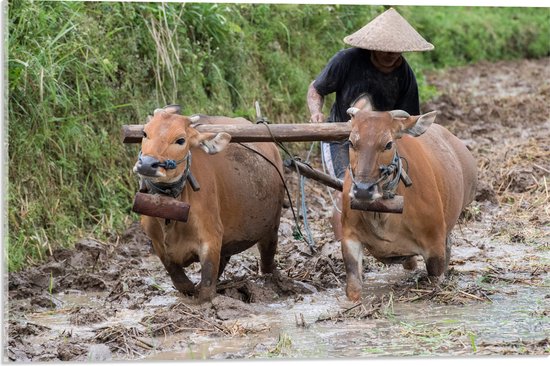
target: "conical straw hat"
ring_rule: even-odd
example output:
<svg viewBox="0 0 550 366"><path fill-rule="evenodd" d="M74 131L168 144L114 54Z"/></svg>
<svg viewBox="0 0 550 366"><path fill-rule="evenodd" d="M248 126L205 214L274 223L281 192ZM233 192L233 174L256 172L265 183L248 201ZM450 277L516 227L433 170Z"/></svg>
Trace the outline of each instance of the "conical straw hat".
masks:
<svg viewBox="0 0 550 366"><path fill-rule="evenodd" d="M434 48L432 44L427 42L395 9L391 8L386 11L375 18L361 29L352 34L345 37L344 42L349 45L365 49L389 52L428 51Z"/></svg>

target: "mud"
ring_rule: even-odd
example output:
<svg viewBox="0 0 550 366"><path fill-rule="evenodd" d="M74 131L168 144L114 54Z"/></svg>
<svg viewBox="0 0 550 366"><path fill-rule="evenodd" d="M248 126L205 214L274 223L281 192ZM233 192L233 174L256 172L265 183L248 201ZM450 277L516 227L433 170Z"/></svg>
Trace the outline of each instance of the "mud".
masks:
<svg viewBox="0 0 550 366"><path fill-rule="evenodd" d="M422 111L439 110L437 121L465 141L478 161L480 183L475 202L464 212L452 238L453 247L449 273L441 284L432 284L427 276L422 262L416 271L406 271L400 266L386 266L367 256L364 267L363 303L354 304L347 301L343 290L345 278L339 243L334 241L330 228L332 202L328 188L307 180L304 185L307 206L305 218L300 203L297 174L287 170L286 177L295 207L300 211L302 233L313 238L315 253L297 235L291 209L283 209L277 258L279 276L261 276L255 247L232 258L218 286L218 296L204 305L177 293L137 222L111 243L89 238L79 241L74 250L58 249L45 263L7 276L8 299L5 361L75 361L276 358L304 358L408 356L550 355L550 207L549 202L550 154L550 59L478 64L428 75L428 82L438 87L441 95L423 106ZM188 268L190 278L197 283L200 267L195 264ZM311 165L321 168L317 146L311 156ZM306 218L310 231L303 228Z"/></svg>

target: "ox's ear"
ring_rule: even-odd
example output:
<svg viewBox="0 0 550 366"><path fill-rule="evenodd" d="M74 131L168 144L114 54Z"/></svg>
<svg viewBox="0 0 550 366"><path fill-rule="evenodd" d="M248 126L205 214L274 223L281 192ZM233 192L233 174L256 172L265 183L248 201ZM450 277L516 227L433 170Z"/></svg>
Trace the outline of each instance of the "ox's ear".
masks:
<svg viewBox="0 0 550 366"><path fill-rule="evenodd" d="M209 154L215 154L225 149L231 140L231 136L228 133L222 132L216 134L210 133L203 133L198 135L199 147Z"/></svg>
<svg viewBox="0 0 550 366"><path fill-rule="evenodd" d="M425 133L435 120L437 113L436 111L434 111L418 116L412 116L404 120L401 128L398 132L398 137L400 137L404 134L408 134L414 137L420 136Z"/></svg>

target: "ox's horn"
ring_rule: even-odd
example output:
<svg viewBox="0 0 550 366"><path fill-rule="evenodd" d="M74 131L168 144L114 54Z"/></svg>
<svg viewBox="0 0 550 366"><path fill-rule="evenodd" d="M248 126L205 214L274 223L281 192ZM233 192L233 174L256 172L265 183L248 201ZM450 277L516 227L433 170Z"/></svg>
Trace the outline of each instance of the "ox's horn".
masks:
<svg viewBox="0 0 550 366"><path fill-rule="evenodd" d="M171 114L181 114L181 107L178 105L167 105L166 107L160 108L155 109L153 113L155 115L159 113L159 112L163 112Z"/></svg>
<svg viewBox="0 0 550 366"><path fill-rule="evenodd" d="M392 118L409 118L410 116L410 114L403 110L393 110L389 112L391 114Z"/></svg>
<svg viewBox="0 0 550 366"><path fill-rule="evenodd" d="M351 116L352 117L353 117L357 114L356 113L360 111L360 109L355 107L351 107L347 109L347 114Z"/></svg>
<svg viewBox="0 0 550 366"><path fill-rule="evenodd" d="M181 114L181 108L179 105L175 105L176 104L172 105L168 105L163 108L163 109L166 113L173 114Z"/></svg>
<svg viewBox="0 0 550 366"><path fill-rule="evenodd" d="M191 122L192 123L197 123L199 121L200 117L200 115L193 115L189 117L189 119Z"/></svg>

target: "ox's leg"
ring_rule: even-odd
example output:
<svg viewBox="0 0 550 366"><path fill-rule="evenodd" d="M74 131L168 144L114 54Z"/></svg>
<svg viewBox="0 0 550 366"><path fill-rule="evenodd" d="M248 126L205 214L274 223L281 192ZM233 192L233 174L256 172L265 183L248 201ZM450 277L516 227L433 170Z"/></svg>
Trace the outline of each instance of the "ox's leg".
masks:
<svg viewBox="0 0 550 366"><path fill-rule="evenodd" d="M215 296L218 273L220 266L221 238L213 243L204 243L199 256L201 265L201 281L199 287L199 291L198 298L199 302L203 302L211 300Z"/></svg>
<svg viewBox="0 0 550 366"><path fill-rule="evenodd" d="M426 263L426 268L429 276L433 278L437 284L439 282L443 279L446 269L447 263L447 244L446 246L447 241L446 238L442 238L434 242L437 243L436 247L430 250L424 258Z"/></svg>
<svg viewBox="0 0 550 366"><path fill-rule="evenodd" d="M195 290L193 282L188 278L183 269L178 265L173 262L166 261L162 261L169 274L173 284L176 289L180 292L186 295L193 295Z"/></svg>
<svg viewBox="0 0 550 366"><path fill-rule="evenodd" d="M219 279L224 271L226 266L229 261L231 257L232 256L226 256L224 257L220 257L220 260L218 273L217 278Z"/></svg>
<svg viewBox="0 0 550 366"><path fill-rule="evenodd" d="M186 295L193 295L194 291L194 285L192 281L188 278L182 266L170 260L166 254L162 245L157 242L153 240L153 246L157 255L160 259L167 271L170 277L175 288L180 292Z"/></svg>
<svg viewBox="0 0 550 366"><path fill-rule="evenodd" d="M272 235L261 239L258 243L258 249L260 253L260 269L263 274L274 273L276 266L274 258L276 253L278 240L278 227L272 234Z"/></svg>
<svg viewBox="0 0 550 366"><path fill-rule="evenodd" d="M411 256L403 262L403 268L406 270L412 271L416 269L417 267L417 261L416 256Z"/></svg>
<svg viewBox="0 0 550 366"><path fill-rule="evenodd" d="M358 241L346 238L344 238L342 242L342 251L346 272L346 296L352 301L358 301L361 299L362 283L362 263L363 245Z"/></svg>
<svg viewBox="0 0 550 366"><path fill-rule="evenodd" d="M426 262L426 266L429 277L437 283L441 282L444 276L445 270L445 259L442 257L438 257L435 256L427 258Z"/></svg>
<svg viewBox="0 0 550 366"><path fill-rule="evenodd" d="M186 275L184 269L179 265L171 260L163 243L164 239L163 231L157 220L146 216L142 216L141 221L142 226L147 235L151 238L155 254L157 255L166 269L170 277L175 288L182 293L188 295L192 295L194 292L194 285Z"/></svg>

